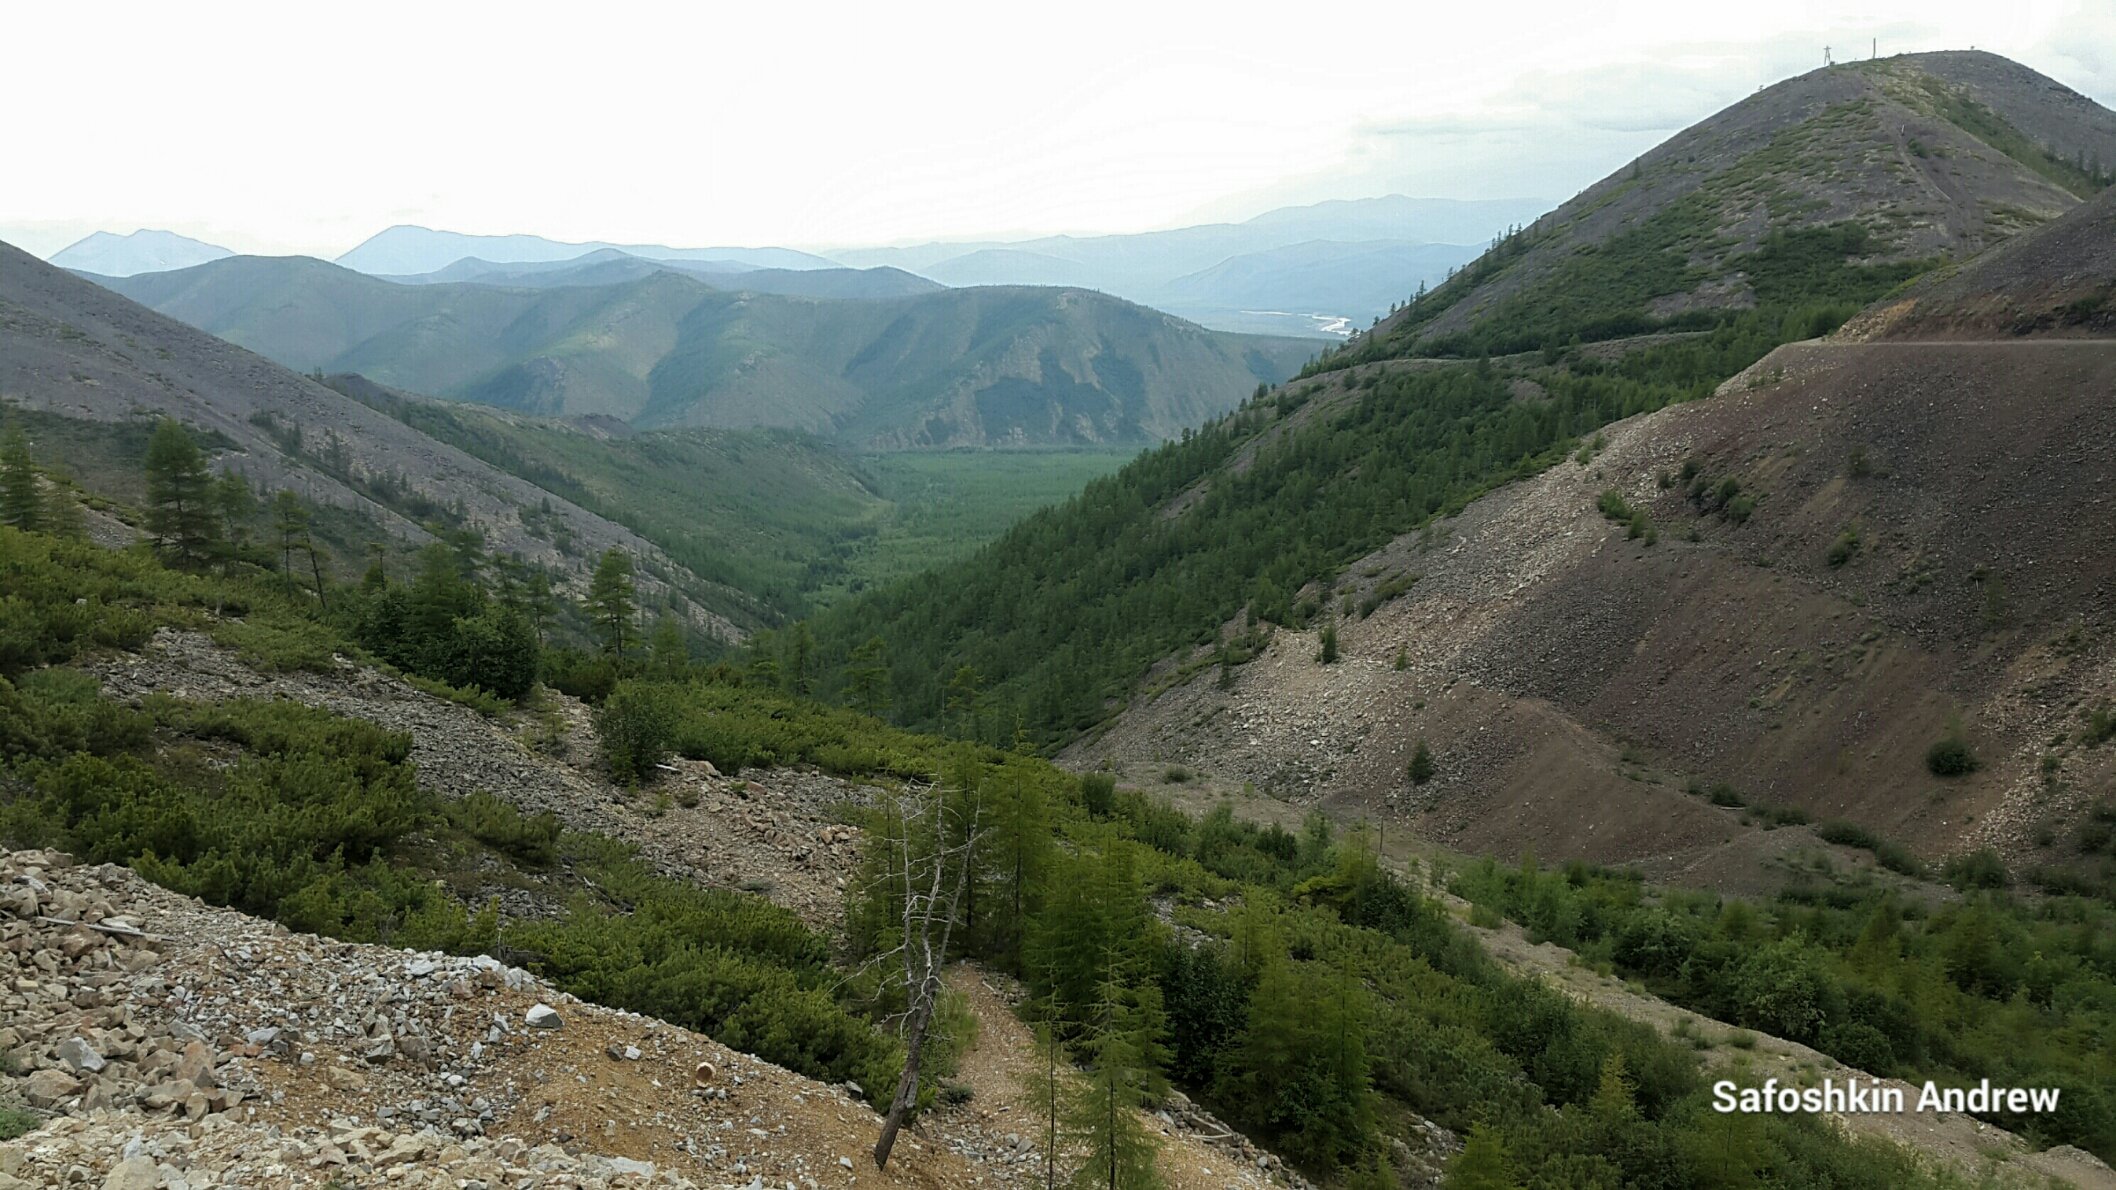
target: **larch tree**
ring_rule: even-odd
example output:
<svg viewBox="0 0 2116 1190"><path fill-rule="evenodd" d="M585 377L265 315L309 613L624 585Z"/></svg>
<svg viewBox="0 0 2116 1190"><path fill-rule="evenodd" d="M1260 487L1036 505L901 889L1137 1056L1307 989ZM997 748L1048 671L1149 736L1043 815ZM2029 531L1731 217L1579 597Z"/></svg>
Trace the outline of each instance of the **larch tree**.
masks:
<svg viewBox="0 0 2116 1190"><path fill-rule="evenodd" d="M10 426L0 438L0 523L26 531L43 531L46 527L46 512L39 488L39 476L31 454L28 439L19 427Z"/></svg>
<svg viewBox="0 0 2116 1190"><path fill-rule="evenodd" d="M855 709L867 714L879 716L888 709L890 700L888 691L889 677L886 655L886 645L882 637L875 635L851 651L846 672L847 691Z"/></svg>
<svg viewBox="0 0 2116 1190"><path fill-rule="evenodd" d="M636 590L632 560L622 551L613 547L602 555L591 579L587 602L588 615L601 637L604 650L622 663L628 646L637 642L636 611Z"/></svg>
<svg viewBox="0 0 2116 1190"><path fill-rule="evenodd" d="M1079 1046L1088 1066L1086 1075L1071 1091L1066 1117L1072 1141L1086 1156L1070 1182L1076 1190L1153 1190L1161 1184L1154 1166L1157 1147L1139 1112L1166 1093L1167 1085L1161 1069L1167 1055L1161 1039L1165 1029L1158 988L1149 980L1132 983L1126 956L1113 944L1106 953L1091 1020Z"/></svg>
<svg viewBox="0 0 2116 1190"><path fill-rule="evenodd" d="M211 493L214 482L203 454L191 433L176 420L165 418L159 422L150 439L145 458L147 497L147 527L162 552L180 566L197 566L211 554L216 528Z"/></svg>

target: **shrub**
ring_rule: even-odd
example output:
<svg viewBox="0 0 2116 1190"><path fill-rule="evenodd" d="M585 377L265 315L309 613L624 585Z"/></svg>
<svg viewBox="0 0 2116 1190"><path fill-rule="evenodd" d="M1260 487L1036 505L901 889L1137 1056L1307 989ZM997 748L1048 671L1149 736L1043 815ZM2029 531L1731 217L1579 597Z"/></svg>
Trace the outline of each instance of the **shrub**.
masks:
<svg viewBox="0 0 2116 1190"><path fill-rule="evenodd" d="M1945 879L1959 890L1980 889L1997 889L2005 887L2010 876L2002 859L1992 849L1986 848L1977 851L1951 857L1943 866L1942 872Z"/></svg>
<svg viewBox="0 0 2116 1190"><path fill-rule="evenodd" d="M2081 742L2088 746L2096 746L2116 737L2116 708L2105 702L2090 709L2086 714L2087 724L2081 735Z"/></svg>
<svg viewBox="0 0 2116 1190"><path fill-rule="evenodd" d="M1860 547L1861 541L1859 530L1854 526L1845 529L1834 541L1827 551L1826 558L1829 566L1836 568L1843 566L1856 554Z"/></svg>
<svg viewBox="0 0 2116 1190"><path fill-rule="evenodd" d="M897 1044L851 1014L834 997L829 942L803 925L791 912L752 895L696 887L655 876L635 860L624 858L598 864L597 883L607 896L631 908L621 915L579 910L560 920L518 921L505 932L507 944L530 955L529 965L565 990L584 999L653 1015L709 1034L727 1044L822 1081L856 1080L874 1096L892 1087L901 1054Z"/></svg>
<svg viewBox="0 0 2116 1190"><path fill-rule="evenodd" d="M1925 757L1925 765L1933 775L1945 778L1964 776L1980 769L1980 762L1966 740L1959 734L1951 733L1929 747Z"/></svg>
<svg viewBox="0 0 2116 1190"><path fill-rule="evenodd" d="M618 685L594 716L606 768L614 780L630 783L648 780L669 752L675 734L676 716L671 692L667 687L629 680Z"/></svg>
<svg viewBox="0 0 2116 1190"><path fill-rule="evenodd" d="M1408 777L1414 785L1422 785L1431 779L1435 771L1435 764L1432 752L1428 744L1423 738L1416 742L1411 760L1408 765Z"/></svg>
<svg viewBox="0 0 2116 1190"><path fill-rule="evenodd" d="M1099 819L1106 819L1112 814L1115 803L1115 778L1108 773L1088 773L1081 776L1079 787L1083 806L1090 815Z"/></svg>
<svg viewBox="0 0 2116 1190"><path fill-rule="evenodd" d="M547 867L555 861L561 825L557 817L548 811L525 817L516 806L481 790L444 806L444 815L457 828L527 866L538 868Z"/></svg>
<svg viewBox="0 0 2116 1190"><path fill-rule="evenodd" d="M1926 871L1925 865L1900 844L1884 841L1872 850L1880 867L1914 879L1924 878Z"/></svg>
<svg viewBox="0 0 2116 1190"><path fill-rule="evenodd" d="M1172 784L1181 784L1189 782L1194 774L1187 767L1180 765L1170 765L1164 772L1164 782Z"/></svg>
<svg viewBox="0 0 2116 1190"><path fill-rule="evenodd" d="M12 1141L30 1132L42 1123L41 1119L31 1112L10 1107L0 1107L0 1142Z"/></svg>
<svg viewBox="0 0 2116 1190"><path fill-rule="evenodd" d="M543 658L544 679L552 688L591 704L600 704L614 691L620 679L618 668L611 658L603 654L574 649L555 649L545 651Z"/></svg>
<svg viewBox="0 0 2116 1190"><path fill-rule="evenodd" d="M1817 829L1817 834L1824 842L1873 851L1881 845L1881 839L1868 829L1853 823L1841 820L1833 820L1822 823Z"/></svg>

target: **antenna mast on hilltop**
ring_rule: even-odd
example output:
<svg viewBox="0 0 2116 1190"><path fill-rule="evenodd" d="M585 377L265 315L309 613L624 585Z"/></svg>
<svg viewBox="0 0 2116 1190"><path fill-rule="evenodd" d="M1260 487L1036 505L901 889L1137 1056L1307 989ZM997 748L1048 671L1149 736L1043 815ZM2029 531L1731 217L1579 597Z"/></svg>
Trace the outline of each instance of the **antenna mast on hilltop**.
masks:
<svg viewBox="0 0 2116 1190"><path fill-rule="evenodd" d="M1825 45L1824 62L1825 67L1833 66L1834 64L1831 52L1831 47Z"/></svg>
<svg viewBox="0 0 2116 1190"><path fill-rule="evenodd" d="M1877 59L1878 55L1878 40L1876 36L1872 41L1870 52L1870 59Z"/></svg>

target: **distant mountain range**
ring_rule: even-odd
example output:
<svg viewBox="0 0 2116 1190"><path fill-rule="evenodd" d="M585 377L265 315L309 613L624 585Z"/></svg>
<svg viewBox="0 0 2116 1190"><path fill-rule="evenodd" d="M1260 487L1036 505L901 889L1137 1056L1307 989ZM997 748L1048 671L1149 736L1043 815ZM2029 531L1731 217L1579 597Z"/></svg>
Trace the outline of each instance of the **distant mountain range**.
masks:
<svg viewBox="0 0 2116 1190"><path fill-rule="evenodd" d="M894 266L950 285L1039 284L1093 288L1168 311L1218 329L1317 334L1316 314L1348 321L1340 331L1360 327L1476 256L1496 236L1539 215L1548 205L1539 199L1457 200L1392 196L1277 209L1243 222L1201 225L1157 232L1093 237L1058 236L1015 242L968 242L836 251L833 258L849 266Z"/></svg>
<svg viewBox="0 0 2116 1190"><path fill-rule="evenodd" d="M189 267L234 255L230 250L167 231L144 229L124 235L98 231L61 250L50 258L49 263L59 267L112 276L124 276Z"/></svg>
<svg viewBox="0 0 2116 1190"><path fill-rule="evenodd" d="M909 296L946 286L1031 285L1091 289L1160 309L1217 330L1340 338L1380 317L1424 287L1437 285L1505 230L1533 218L1544 206L1536 200L1464 201L1393 196L1277 209L1240 223L1209 224L1158 232L1094 237L1055 236L1017 242L950 242L833 252L832 258L782 247L679 248L602 242L566 243L532 235L472 235L405 225L384 230L336 259L337 264L360 273L413 284L468 282L538 288L615 284L665 268L704 280L716 288L801 297L866 298ZM234 255L225 249L165 232L140 232L126 238L99 233L53 257L53 263L87 273L119 277L183 268Z"/></svg>
<svg viewBox="0 0 2116 1190"><path fill-rule="evenodd" d="M889 267L868 268L741 269L718 261L703 262L651 260L615 248L598 250L570 260L541 262L495 262L468 256L436 272L381 278L410 285L464 282L532 288L612 284L637 279L658 271L672 271L697 277L717 289L805 297L847 299L899 297L934 292L946 288L940 283Z"/></svg>
<svg viewBox="0 0 2116 1190"><path fill-rule="evenodd" d="M657 245L622 245L605 242L567 243L532 235L473 235L400 224L376 234L336 259L341 266L373 275L413 275L437 271L469 257L500 264L566 261L610 249L650 260L709 262L725 265L724 271L734 272L762 268L806 269L836 267L836 262L793 249L724 247L680 249Z"/></svg>
<svg viewBox="0 0 2116 1190"><path fill-rule="evenodd" d="M533 286L460 282L397 284L311 258L235 257L190 269L99 281L129 298L302 371L355 372L392 387L542 415L615 417L636 427L788 428L873 447L1143 444L1168 439L1238 405L1256 386L1286 378L1313 354L1316 341L1217 333L1104 294L1072 289L985 286L844 301L733 288L759 277L782 284L915 287L929 284L893 271L754 272L707 280L660 267L615 283Z"/></svg>

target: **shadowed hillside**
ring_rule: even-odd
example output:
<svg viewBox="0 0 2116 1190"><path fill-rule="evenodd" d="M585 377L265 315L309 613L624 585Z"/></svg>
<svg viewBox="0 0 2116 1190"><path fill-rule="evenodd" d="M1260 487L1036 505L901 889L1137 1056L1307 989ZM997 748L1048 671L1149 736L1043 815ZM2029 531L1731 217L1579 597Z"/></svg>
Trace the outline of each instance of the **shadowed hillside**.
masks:
<svg viewBox="0 0 2116 1190"><path fill-rule="evenodd" d="M289 488L372 521L377 536L424 543L432 528L473 529L493 548L584 583L587 569L604 549L619 547L640 557L654 587L673 584L710 605L696 610L701 626L731 638L760 617L758 604L735 590L700 583L631 531L387 417L330 388L0 244L0 399L13 406L114 428L170 416L232 444L215 465L241 472L263 490Z"/></svg>

